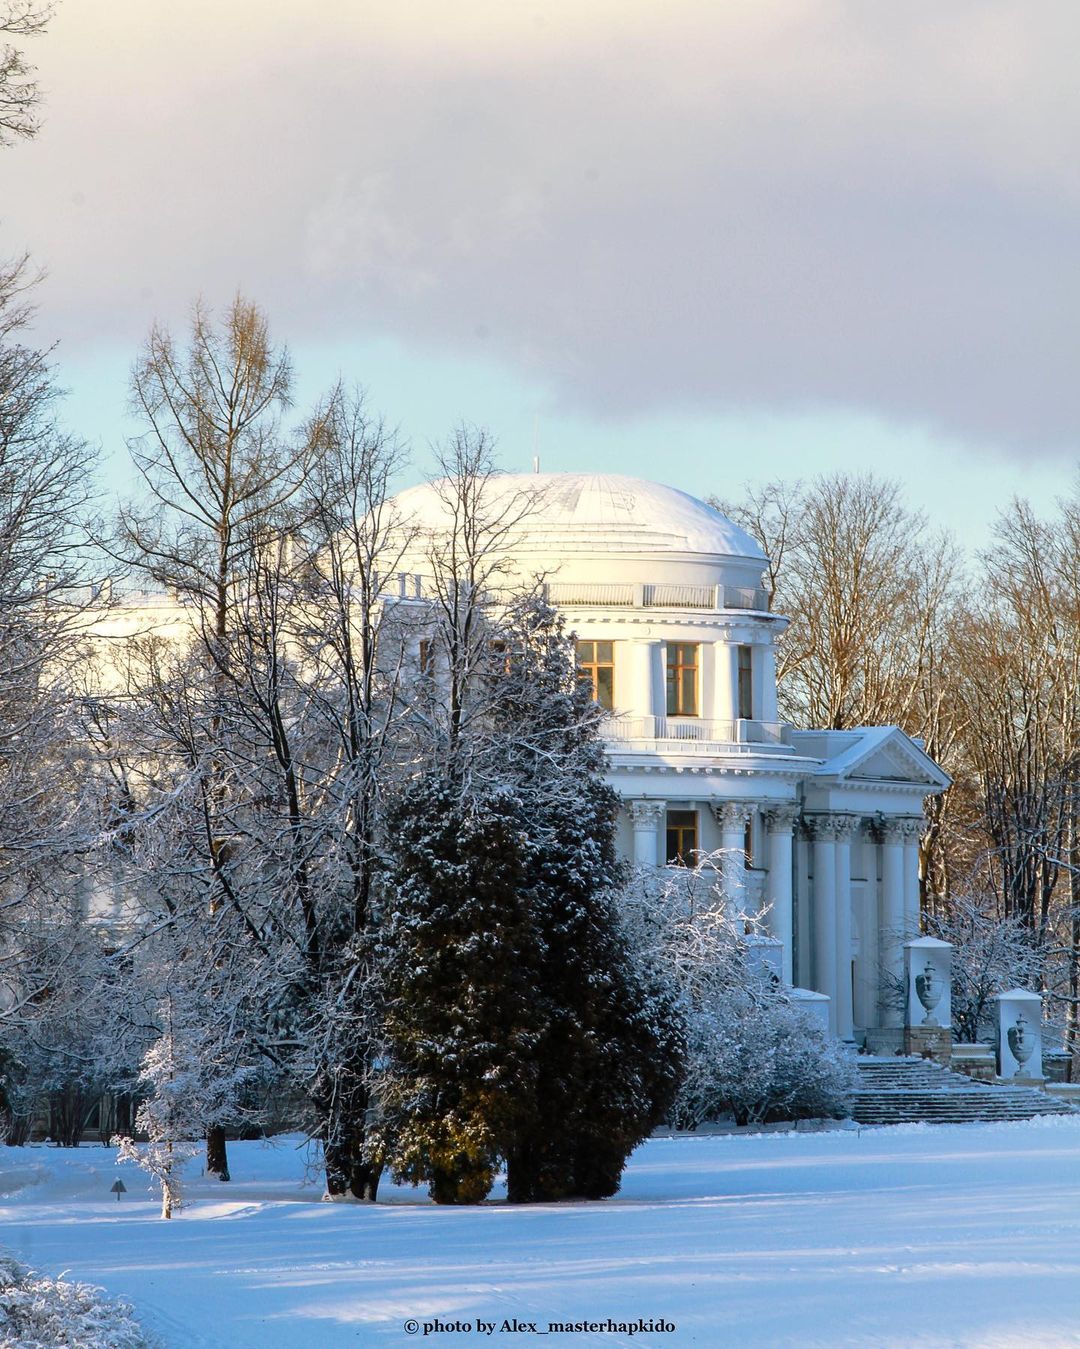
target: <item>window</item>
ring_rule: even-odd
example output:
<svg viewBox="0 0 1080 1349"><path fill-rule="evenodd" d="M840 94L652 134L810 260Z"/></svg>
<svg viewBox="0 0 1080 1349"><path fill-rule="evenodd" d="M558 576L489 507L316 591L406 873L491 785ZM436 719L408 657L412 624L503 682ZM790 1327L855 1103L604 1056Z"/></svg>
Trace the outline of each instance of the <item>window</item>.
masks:
<svg viewBox="0 0 1080 1349"><path fill-rule="evenodd" d="M423 675L433 674L434 666L433 643L430 639L421 639L419 643L419 672Z"/></svg>
<svg viewBox="0 0 1080 1349"><path fill-rule="evenodd" d="M512 653L505 640L494 639L487 642L488 672L494 675L509 675L513 670Z"/></svg>
<svg viewBox="0 0 1080 1349"><path fill-rule="evenodd" d="M603 709L612 710L614 705L614 672L613 645L612 641L579 640L576 645L576 657L579 676L583 682L590 683L593 697Z"/></svg>
<svg viewBox="0 0 1080 1349"><path fill-rule="evenodd" d="M738 650L738 718L743 719L753 719L752 649L750 645L739 645Z"/></svg>
<svg viewBox="0 0 1080 1349"><path fill-rule="evenodd" d="M667 647L667 715L698 716L698 646L694 644L670 643Z"/></svg>
<svg viewBox="0 0 1080 1349"><path fill-rule="evenodd" d="M668 810L666 817L666 865L685 866L692 866L694 862L694 855L698 847L698 820L696 810Z"/></svg>

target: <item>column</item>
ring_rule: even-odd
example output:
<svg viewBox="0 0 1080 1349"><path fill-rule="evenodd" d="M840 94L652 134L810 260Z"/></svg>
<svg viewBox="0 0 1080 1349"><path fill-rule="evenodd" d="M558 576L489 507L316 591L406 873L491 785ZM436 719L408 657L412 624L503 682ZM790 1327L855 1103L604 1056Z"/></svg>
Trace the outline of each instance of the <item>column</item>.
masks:
<svg viewBox="0 0 1080 1349"><path fill-rule="evenodd" d="M775 649L771 641L755 647L754 658L756 663L760 668L760 696L756 705L758 709L758 719L767 723L774 723L778 720L777 701L777 686Z"/></svg>
<svg viewBox="0 0 1080 1349"><path fill-rule="evenodd" d="M860 944L855 963L855 1020L862 1026L875 1028L881 1025L879 984L881 979L880 964L879 907L877 883L877 860L875 851L872 874L869 878L859 916L860 930ZM869 847L869 840L863 837L864 846Z"/></svg>
<svg viewBox="0 0 1080 1349"><path fill-rule="evenodd" d="M651 737L656 729L650 719L657 715L657 691L655 687L654 669L658 663L658 651L661 645L658 641L635 640L631 644L632 660L631 711L634 716L646 719L643 734Z"/></svg>
<svg viewBox="0 0 1080 1349"><path fill-rule="evenodd" d="M766 901L769 907L767 922L769 933L783 944L782 959L782 978L785 985L790 986L794 983L793 964L794 935L793 926L793 827L798 809L795 803L782 803L770 806L763 812L766 829Z"/></svg>
<svg viewBox="0 0 1080 1349"><path fill-rule="evenodd" d="M921 928L920 879L919 855L921 838L925 827L925 820L908 818L901 821L903 837L904 872L903 889L904 898L903 905L905 941L918 936Z"/></svg>
<svg viewBox="0 0 1080 1349"><path fill-rule="evenodd" d="M809 989L813 983L812 961L813 941L812 934L811 859L812 844L805 828L800 827L796 832L795 845L796 878L795 887L795 927L796 931L794 969L796 986Z"/></svg>
<svg viewBox="0 0 1080 1349"><path fill-rule="evenodd" d="M712 802L712 809L721 831L721 873L728 914L736 922L744 917L746 908L745 877L745 831L754 809L752 802Z"/></svg>
<svg viewBox="0 0 1080 1349"><path fill-rule="evenodd" d="M835 833L836 979L835 1007L838 1039L850 1040L854 1039L853 1012L852 965L851 853L851 842L858 825L857 817L849 815L835 815L832 820Z"/></svg>
<svg viewBox="0 0 1080 1349"><path fill-rule="evenodd" d="M881 854L880 961L883 971L895 987L881 988L879 1000L882 1006L882 1021L884 1026L899 1027L903 1026L903 1010L893 995L896 989L903 989L904 980L903 943L905 939L904 891L904 850L903 821L883 817L878 826Z"/></svg>
<svg viewBox="0 0 1080 1349"><path fill-rule="evenodd" d="M714 646L714 686L711 718L716 721L732 723L730 738L734 741L736 734L734 723L738 715L738 646L733 642L715 642ZM721 733L718 738L728 738L728 733Z"/></svg>
<svg viewBox="0 0 1080 1349"><path fill-rule="evenodd" d="M666 812L666 801L636 800L629 803L629 811L633 828L633 859L636 866L655 868L660 865L659 847L660 833Z"/></svg>
<svg viewBox="0 0 1080 1349"><path fill-rule="evenodd" d="M836 968L837 946L836 917L836 858L834 817L830 815L811 815L805 817L805 824L812 840L813 884L813 925L814 953L813 957L814 989L830 997L830 1028L835 1035L837 1030L836 1009Z"/></svg>

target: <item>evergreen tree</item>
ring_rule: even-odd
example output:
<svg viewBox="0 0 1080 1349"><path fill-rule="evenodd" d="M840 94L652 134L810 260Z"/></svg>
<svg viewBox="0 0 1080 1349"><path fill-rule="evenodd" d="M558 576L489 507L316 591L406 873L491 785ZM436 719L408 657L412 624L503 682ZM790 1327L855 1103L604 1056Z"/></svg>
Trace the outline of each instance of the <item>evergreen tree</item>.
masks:
<svg viewBox="0 0 1080 1349"><path fill-rule="evenodd" d="M476 666L469 700L484 710L447 760L400 798L389 820L390 875L383 943L389 1062L384 1088L384 1137L391 1167L399 1178L428 1181L437 1202L475 1202L488 1192L500 1158L507 1163L509 1197L516 1202L614 1194L629 1153L664 1116L677 1084L680 1055L679 1025L660 986L652 982L626 946L613 900L621 875L614 848L615 793L604 783L598 709L576 677L569 644L555 611L531 598L514 606L497 627L488 619L486 664Z"/></svg>
<svg viewBox="0 0 1080 1349"><path fill-rule="evenodd" d="M506 665L504 697L497 703L496 742L508 746L509 767L523 807L526 844L526 902L544 939L538 946L538 989L546 1004L546 1026L536 1050L538 1091L522 1127L506 1143L509 1198L516 1202L576 1196L599 1198L615 1193L628 1155L664 1117L677 1087L681 1054L680 1024L669 995L628 949L614 901L623 876L615 849L616 794L604 779L605 760L599 734L602 713L577 675L562 619L550 606L530 597L514 606L506 618L512 659Z"/></svg>
<svg viewBox="0 0 1080 1349"><path fill-rule="evenodd" d="M477 1202L490 1190L505 1136L518 1130L536 1092L535 1049L542 1010L535 1005L535 933L523 886L525 854L518 817L521 804L508 795L496 794L463 800L448 781L432 773L400 797L387 822L394 843L393 896L382 938L386 1031L393 1058L382 1089L384 1147L396 1178L428 1183L436 1203Z"/></svg>

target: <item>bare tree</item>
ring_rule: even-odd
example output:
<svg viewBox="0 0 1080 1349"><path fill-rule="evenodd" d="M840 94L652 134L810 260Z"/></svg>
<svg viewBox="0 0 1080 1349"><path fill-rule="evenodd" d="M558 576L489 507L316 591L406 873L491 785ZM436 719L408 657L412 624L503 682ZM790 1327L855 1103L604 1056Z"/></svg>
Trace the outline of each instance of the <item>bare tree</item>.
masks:
<svg viewBox="0 0 1080 1349"><path fill-rule="evenodd" d="M39 91L33 66L29 64L23 52L11 42L4 42L0 47L0 146L11 144L16 138L32 137L38 129L37 110ZM0 35L20 39L42 33L53 12L52 4L41 4L36 0L6 0L0 7Z"/></svg>
<svg viewBox="0 0 1080 1349"><path fill-rule="evenodd" d="M740 503L715 503L757 538L770 560L767 582L773 607L791 619L778 651L778 691L781 714L798 725L848 729L865 725L895 724L923 742L929 754L951 771L962 723L949 692L953 614L962 593L958 552L948 536L930 531L923 516L905 507L899 484L873 477L836 474L810 483L773 483L748 490ZM934 891L948 891L949 793L929 805L930 828L923 842L923 877Z"/></svg>
<svg viewBox="0 0 1080 1349"><path fill-rule="evenodd" d="M235 640L248 579L244 572L253 542L285 529L290 505L302 486L321 431L317 415L297 434L286 431L282 422L291 400L291 367L287 352L272 345L267 320L257 306L237 295L219 323L201 301L194 306L187 344L179 347L167 330L155 325L132 375L132 400L147 429L131 446L132 458L156 507L152 512L129 506L121 511L112 551L131 567L146 574L184 601L210 681L205 696L220 702L237 676ZM230 779L222 736L226 725L220 708L185 724L197 735L178 746L198 785L203 844L213 883L207 904L211 919L224 903L235 905L229 862L232 837L222 821L227 814ZM208 1135L207 1169L228 1179L223 1126L213 1124Z"/></svg>
<svg viewBox="0 0 1080 1349"><path fill-rule="evenodd" d="M513 576L511 555L521 525L538 504L536 491L500 485L491 438L483 429L459 427L436 456L441 475L433 485L445 518L426 543L426 571L434 608L433 649L443 675L443 686L432 706L433 726L451 774L473 771L475 756L459 754L474 721L482 722L490 707L490 686L486 680L493 657L492 617L512 598L530 590L530 578Z"/></svg>

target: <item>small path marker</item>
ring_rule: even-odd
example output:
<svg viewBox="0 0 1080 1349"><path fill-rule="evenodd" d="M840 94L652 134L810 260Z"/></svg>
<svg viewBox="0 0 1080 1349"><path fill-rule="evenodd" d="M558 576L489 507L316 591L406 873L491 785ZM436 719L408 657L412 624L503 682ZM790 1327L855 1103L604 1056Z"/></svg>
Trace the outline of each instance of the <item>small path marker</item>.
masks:
<svg viewBox="0 0 1080 1349"><path fill-rule="evenodd" d="M121 1194L126 1193L126 1187L122 1179L117 1178L111 1188L111 1192L116 1194L117 1202L119 1202Z"/></svg>

